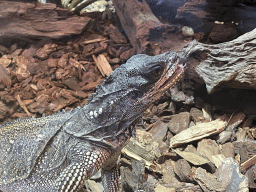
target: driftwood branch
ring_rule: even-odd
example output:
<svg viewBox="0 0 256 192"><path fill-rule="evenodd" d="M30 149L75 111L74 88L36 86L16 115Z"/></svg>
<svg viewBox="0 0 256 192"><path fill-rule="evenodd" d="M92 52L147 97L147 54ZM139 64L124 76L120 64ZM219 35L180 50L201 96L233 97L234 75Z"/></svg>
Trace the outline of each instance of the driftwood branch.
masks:
<svg viewBox="0 0 256 192"><path fill-rule="evenodd" d="M191 42L178 53L181 57L185 59L188 67L188 72L191 78L198 76L203 80L206 86L208 93L212 93L223 88L233 88L252 89L256 89L256 29L255 29L231 41L223 43L212 45L203 44L196 41Z"/></svg>
<svg viewBox="0 0 256 192"><path fill-rule="evenodd" d="M175 26L161 23L154 15L148 5L144 0L139 1L137 0L112 0L123 28L130 41L137 53L145 53L150 55L154 55L170 50L177 51L181 48L187 44L187 42L179 41L176 40L182 38L182 34L178 33L177 34L178 28Z"/></svg>

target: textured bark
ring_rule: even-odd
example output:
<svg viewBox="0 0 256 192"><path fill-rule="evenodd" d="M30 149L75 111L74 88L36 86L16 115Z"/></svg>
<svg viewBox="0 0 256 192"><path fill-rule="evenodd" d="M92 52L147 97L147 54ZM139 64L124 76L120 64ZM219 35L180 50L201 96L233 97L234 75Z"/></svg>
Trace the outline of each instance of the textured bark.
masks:
<svg viewBox="0 0 256 192"><path fill-rule="evenodd" d="M137 53L145 53L150 55L154 55L159 54L168 50L177 51L187 43L182 41L178 41L176 40L182 38L181 34L177 33L178 29L177 27L170 25L161 23L154 15L148 5L144 0L122 0L124 1L116 0L112 0L123 28L131 43L135 49Z"/></svg>
<svg viewBox="0 0 256 192"><path fill-rule="evenodd" d="M213 45L209 45L197 42L195 40L182 49L179 53L180 56L185 59L188 67L187 74L187 78L194 79L200 84L202 84L198 78L199 76L206 85L208 93L212 93L223 88L256 89L256 29L243 35L234 40L224 43L217 44Z"/></svg>
<svg viewBox="0 0 256 192"><path fill-rule="evenodd" d="M10 1L0 1L0 13L1 17L0 22L0 43L3 44L10 45L18 40L23 40L31 42L33 39L37 39L50 38L57 39L72 35L79 34L82 32L89 22L91 18L83 17L79 17L75 15L70 11L59 8L54 4L29 3Z"/></svg>

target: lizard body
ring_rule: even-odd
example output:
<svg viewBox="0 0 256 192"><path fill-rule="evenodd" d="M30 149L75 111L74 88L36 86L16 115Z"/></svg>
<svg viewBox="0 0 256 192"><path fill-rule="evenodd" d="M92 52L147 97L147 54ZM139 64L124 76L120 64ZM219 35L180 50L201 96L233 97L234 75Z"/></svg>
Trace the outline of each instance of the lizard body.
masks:
<svg viewBox="0 0 256 192"><path fill-rule="evenodd" d="M96 92L92 94L85 105L67 112L62 112L45 117L39 118L33 118L5 123L0 126L0 189L4 192L9 191L46 192L65 192L78 191L83 184L85 180L90 178L102 167L102 179L105 192L117 192L118 188L116 162L122 148L128 143L131 136L135 135L135 124L151 103L159 99L167 89L180 79L184 71L183 66L178 64L178 58L175 52L167 52L163 54L155 56L149 56L142 54L136 55L131 58L124 64L111 73L111 75L101 84L97 87Z"/></svg>

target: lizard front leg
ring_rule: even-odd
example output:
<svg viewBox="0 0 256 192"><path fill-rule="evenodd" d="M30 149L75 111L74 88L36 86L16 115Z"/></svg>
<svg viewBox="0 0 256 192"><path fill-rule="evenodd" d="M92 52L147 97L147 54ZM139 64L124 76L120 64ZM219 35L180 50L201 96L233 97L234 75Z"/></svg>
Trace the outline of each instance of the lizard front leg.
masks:
<svg viewBox="0 0 256 192"><path fill-rule="evenodd" d="M117 166L115 166L111 169L107 170L103 168L101 174L102 172L102 179L104 190L104 192L119 192L118 179L118 173Z"/></svg>
<svg viewBox="0 0 256 192"><path fill-rule="evenodd" d="M72 160L70 165L63 170L56 182L54 188L53 186L52 192L74 192L79 190L82 186L84 182L84 181L88 179L98 171L104 163L109 158L110 154L109 152L103 149L100 148L96 150L89 150L86 152L80 153L79 156L75 155L73 156L76 157Z"/></svg>

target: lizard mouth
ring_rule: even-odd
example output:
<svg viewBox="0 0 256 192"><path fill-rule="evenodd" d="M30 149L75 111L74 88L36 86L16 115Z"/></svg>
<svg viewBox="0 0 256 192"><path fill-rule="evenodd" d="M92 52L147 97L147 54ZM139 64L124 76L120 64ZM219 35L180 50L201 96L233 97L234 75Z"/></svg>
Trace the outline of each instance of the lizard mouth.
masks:
<svg viewBox="0 0 256 192"><path fill-rule="evenodd" d="M174 85L183 77L185 69L185 65L181 64L179 64L179 59L177 58L176 57L174 61L169 61L165 70L163 73L164 74L159 80L156 84L153 92L158 93L162 93L166 91L166 90Z"/></svg>

